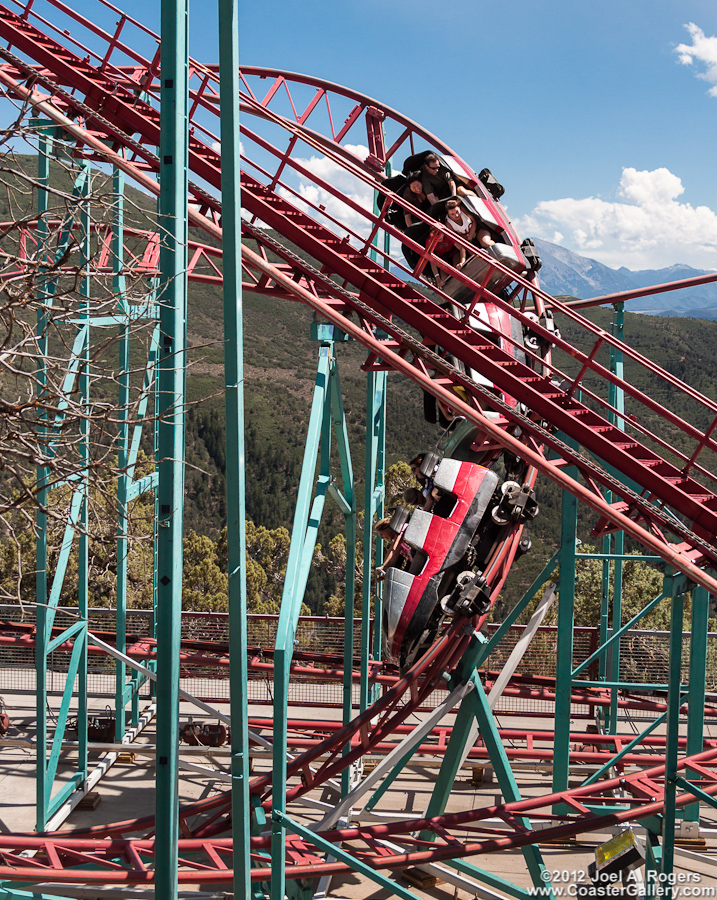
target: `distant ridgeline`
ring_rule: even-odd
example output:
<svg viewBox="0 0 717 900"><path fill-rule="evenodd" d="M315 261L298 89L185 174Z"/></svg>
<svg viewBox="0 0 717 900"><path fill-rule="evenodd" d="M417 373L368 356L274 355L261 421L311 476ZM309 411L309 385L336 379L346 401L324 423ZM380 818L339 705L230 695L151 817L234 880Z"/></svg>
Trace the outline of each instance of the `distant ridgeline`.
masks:
<svg viewBox="0 0 717 900"><path fill-rule="evenodd" d="M625 267L614 270L592 259L578 255L558 245L543 240L535 239L543 262L540 277L541 286L553 296L567 295L584 299L696 277L708 272L677 264L663 269L631 271ZM717 283L671 291L644 298L629 301L627 307L630 311L659 316L688 317L717 320Z"/></svg>

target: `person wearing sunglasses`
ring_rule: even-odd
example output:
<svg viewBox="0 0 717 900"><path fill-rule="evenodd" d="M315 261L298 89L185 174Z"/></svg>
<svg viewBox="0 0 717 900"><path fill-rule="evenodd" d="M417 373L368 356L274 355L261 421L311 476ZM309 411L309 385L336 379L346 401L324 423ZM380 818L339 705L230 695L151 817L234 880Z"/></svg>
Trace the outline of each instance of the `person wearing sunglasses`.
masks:
<svg viewBox="0 0 717 900"><path fill-rule="evenodd" d="M423 191L433 205L439 200L456 195L456 184L450 172L446 167L441 165L439 158L434 153L428 153L424 159L421 170Z"/></svg>

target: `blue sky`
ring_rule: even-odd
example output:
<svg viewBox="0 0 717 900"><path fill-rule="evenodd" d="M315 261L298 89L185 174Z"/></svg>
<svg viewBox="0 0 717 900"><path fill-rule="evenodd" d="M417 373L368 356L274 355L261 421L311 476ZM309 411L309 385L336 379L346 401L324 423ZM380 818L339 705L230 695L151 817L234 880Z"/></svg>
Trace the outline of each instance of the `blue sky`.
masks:
<svg viewBox="0 0 717 900"><path fill-rule="evenodd" d="M507 189L503 202L522 236L540 236L614 267L657 268L677 263L717 270L717 178L715 174L715 127L717 123L717 4L712 0L614 0L514 0L510 3L481 0L360 0L240 0L240 51L243 62L307 73L351 87L407 114L451 146L478 171L487 165ZM190 53L202 61L217 62L215 5L209 0L190 0ZM113 0L119 6L154 30L159 30L160 0ZM89 17L97 13L93 0L75 0L75 6Z"/></svg>
<svg viewBox="0 0 717 900"><path fill-rule="evenodd" d="M717 5L712 2L653 0L603 0L599 3L562 0L516 0L509 4L479 0L323 2L265 1L240 5L240 48L244 62L306 72L350 86L399 109L441 137L478 170L487 165L507 188L503 201L523 236L540 236L615 267L652 268L680 262L717 270L717 178L715 174L715 137L717 122L717 70Z"/></svg>

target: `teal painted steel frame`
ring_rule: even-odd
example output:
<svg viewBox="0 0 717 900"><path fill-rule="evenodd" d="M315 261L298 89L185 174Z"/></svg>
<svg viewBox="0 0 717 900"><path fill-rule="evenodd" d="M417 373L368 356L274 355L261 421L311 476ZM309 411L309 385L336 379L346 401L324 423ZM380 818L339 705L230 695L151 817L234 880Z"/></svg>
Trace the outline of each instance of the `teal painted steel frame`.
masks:
<svg viewBox="0 0 717 900"><path fill-rule="evenodd" d="M129 424L130 374L129 367L130 323L127 317L126 280L123 272L124 262L124 173L115 167L113 171L113 204L112 243L113 291L118 300L118 309L126 315L120 327L119 360L118 461L117 500L117 539L116 543L117 561L116 602L116 649L125 654L127 647L126 634L128 555L128 498L130 477L127 470L129 463ZM125 733L125 698L126 668L124 661L117 660L115 673L115 740L121 741Z"/></svg>
<svg viewBox="0 0 717 900"><path fill-rule="evenodd" d="M486 871L462 858L443 862L442 865L449 866L459 872L473 878L482 884L490 888L496 888L516 900L527 900L536 896L535 888L522 888L493 873ZM550 898L551 886L545 886L545 893L541 892L539 896Z"/></svg>
<svg viewBox="0 0 717 900"><path fill-rule="evenodd" d="M666 874L673 872L674 862L675 830L676 823L677 765L679 753L679 741L680 709L682 701L682 690L681 686L684 597L682 593L677 593L673 590L672 573L669 569L664 581L665 588L664 593L672 598L670 628L670 643L668 673L668 683L664 785L664 808L662 820L662 856L661 871Z"/></svg>
<svg viewBox="0 0 717 900"><path fill-rule="evenodd" d="M37 493L38 507L36 511L36 588L37 618L36 685L37 737L36 784L36 829L42 831L46 823L49 798L46 774L47 718L47 655L45 651L52 628L48 626L47 591L48 580L47 569L47 508L49 470L45 467L37 467ZM48 240L48 226L43 216L48 207L49 157L52 146L52 139L44 131L40 136L38 156L38 213L37 240L40 247ZM49 319L43 296L38 294L38 308L36 326L38 352L36 366L37 391L38 399L42 399L47 383L46 361L48 344L47 328ZM38 442L42 445L47 439L47 428L46 415L40 403L38 409Z"/></svg>
<svg viewBox="0 0 717 900"><path fill-rule="evenodd" d="M692 613L690 643L687 727L686 754L690 756L701 752L704 746L704 738L705 724L704 720L709 612L709 593L702 586L696 586L692 592ZM688 806L683 811L683 820L699 823L700 813L699 802ZM697 772L691 772L690 777L695 781L699 781L701 777Z"/></svg>
<svg viewBox="0 0 717 900"><path fill-rule="evenodd" d="M692 631L691 635L689 687L685 689L681 683L684 594L688 584L669 570L664 580L663 591L622 626L623 565L627 558L624 552L624 532L604 537L602 554L584 554L603 561L601 608L598 649L572 671L572 650L575 562L582 555L575 552L577 516L577 507L574 499L564 493L561 550L561 564L556 691L555 751L553 773L553 791L560 791L568 787L570 695L573 686L604 685L610 689L611 700L606 719L606 731L617 733L618 691L625 687L643 689L660 687L668 692L667 710L583 783L592 784L666 720L665 807L661 822L662 845L654 834L649 835L647 869L670 875L674 864L675 827L678 814L675 801L678 784L695 794L696 802L678 813L687 821L699 822L699 802L707 797L698 788L677 775L681 710L686 696L688 700L688 753L697 753L703 748L708 614L707 594L701 587L694 590ZM666 598L671 598L670 651L667 685L629 684L620 681L620 642L623 635ZM625 429L624 392L611 383L609 387L609 402L616 411L609 416L617 428ZM617 303L610 330L621 339L624 331L624 304ZM576 681L576 677L596 660L599 664L599 681ZM623 376L622 353L611 348L610 368L619 378ZM553 809L557 814L565 811L561 804ZM610 586L610 566L615 568ZM609 491L605 499L612 500Z"/></svg>
<svg viewBox="0 0 717 900"><path fill-rule="evenodd" d="M37 514L37 592L38 608L37 697L38 720L37 827L41 831L70 795L83 785L88 773L87 726L87 646L89 543L88 522L88 470L82 469L65 485L72 488L69 513L52 582L48 593L47 552L47 516L41 508ZM136 496L157 486L157 473L133 481L144 421L153 386L155 361L158 347L158 325L151 338L148 362L132 435L129 440L129 324L155 315L155 281L143 306L130 308L126 301L123 268L123 174L115 170L112 233L113 265L113 289L119 311L117 315L92 317L90 308L91 290L90 264L91 250L91 172L89 164L81 161L72 194L81 201L64 217L54 252L48 248L49 230L41 214L48 208L49 158L63 136L56 127L35 120L35 126L42 128L40 140L38 206L38 241L48 260L61 258L69 245L75 221L79 215L82 268L80 294L83 299L79 314L67 322L77 330L62 386L63 397L75 393L83 407L89 403L89 373L90 333L92 327L120 325L118 465L121 471L118 478L117 597L117 647L122 653L126 648L127 504ZM49 656L65 642L73 642L49 757L41 758L40 747L47 747L47 679ZM78 574L78 621L50 639L75 539L77 534ZM125 707L131 700L133 725L139 719L139 691L147 678L133 671L127 685L125 664L117 663L115 699L116 738L121 739L125 726ZM52 796L60 749L73 700L77 711L78 749L76 769L56 795ZM57 289L57 280L49 271L38 298L42 302L38 316L38 386L44 387L50 311ZM41 425L41 439L51 454L56 435L64 423L68 402L60 399L54 422ZM89 458L89 418L80 418L80 461L87 465ZM48 490L42 487L49 473L38 471L41 507L48 503Z"/></svg>
<svg viewBox="0 0 717 900"><path fill-rule="evenodd" d="M277 631L274 656L274 701L271 869L270 897L274 900L284 900L286 888L285 865L288 711L290 670L297 626L327 494L335 497L345 516L355 514L354 490L352 482L352 472L336 357L335 341L345 339L345 335L333 325L319 324L311 328L320 341L317 370L298 492ZM331 435L334 422L341 427L336 428L342 478L350 479L343 486L343 495L336 486L331 471Z"/></svg>
<svg viewBox="0 0 717 900"><path fill-rule="evenodd" d="M81 466L74 480L63 485L72 489L69 513L49 593L47 527L48 481L51 471L45 466L37 470L38 494L36 557L37 644L36 653L37 762L36 767L36 826L39 831L87 777L88 763L87 734L87 621L88 599L88 492L89 424L86 416L81 415L79 423L79 458ZM59 135L56 126L47 127L35 120L41 128L38 157L38 245L49 265L61 259L69 245L74 223L79 219L81 230L79 243L84 271L80 281L81 311L73 323L77 330L62 391L69 395L77 385L78 400L84 412L89 402L90 290L89 268L91 230L89 209L90 163L80 161L72 193L78 202L63 218L54 255L48 245L49 229L43 215L48 209L49 159ZM41 268L36 329L38 356L36 366L38 398L43 398L47 384L46 358L48 353L50 317L59 278L48 271L45 282ZM48 661L54 649L66 641L72 643L65 684L48 757L47 692ZM78 620L52 639L52 630L74 541L78 533ZM77 715L78 749L75 770L56 793L52 794L61 748L73 700L75 679L78 684L75 703ZM47 456L52 456L57 430L63 423L67 403L61 400L53 424L48 423L45 412L38 406L38 439Z"/></svg>
<svg viewBox="0 0 717 900"><path fill-rule="evenodd" d="M382 652L380 624L382 619L383 584L372 580L376 559L381 557L383 541L374 534L374 522L380 520L384 515L385 475L385 464L387 372L371 370L367 377L366 410L364 524L362 545L363 559L359 708L363 712L373 700L377 699L378 686L372 695L369 679L369 665L372 660L380 660ZM376 251L380 238L377 233L374 237L370 257L374 261L385 267L385 263L390 257L390 234L383 233L383 255ZM379 215L383 200L383 196L374 190L374 214ZM342 773L342 792L347 793L350 774L348 770ZM390 160L386 164L386 178L391 176L392 166ZM374 621L373 642L371 625ZM370 608L373 594L373 610ZM377 332L377 338L384 332Z"/></svg>
<svg viewBox="0 0 717 900"><path fill-rule="evenodd" d="M178 777L179 699L183 545L186 361L188 195L188 0L161 0L161 44L159 182L160 283L159 294L160 338L158 389L159 448L158 453L159 483L158 497L159 509L157 611L157 746L155 814L156 894L164 900L176 900L178 892Z"/></svg>
<svg viewBox="0 0 717 900"><path fill-rule="evenodd" d="M610 653L600 654L599 677L607 683L619 682L622 623L622 587L624 543L624 532L605 535L601 544L606 557L603 561L602 578L601 616L599 626L599 644L606 649L610 647ZM610 382L608 386L608 402L615 412L608 412L608 420L620 430L625 430L625 401L623 389ZM612 687L610 704L606 716L606 730L610 733L616 733L618 708L618 687ZM612 335L624 339L624 302L614 304L610 330ZM624 372L622 351L610 346L609 370L622 380ZM612 501L612 491L605 491L606 502ZM613 572L612 589L610 575L612 567Z"/></svg>
<svg viewBox="0 0 717 900"><path fill-rule="evenodd" d="M95 318L92 323L104 325L115 324L119 326L119 366L118 371L119 393L118 424L117 533L116 626L116 647L122 653L126 652L129 505L138 495L157 488L159 474L155 472L134 482L134 475L150 396L154 390L155 370L159 345L159 325L155 323L149 343L147 364L133 426L130 430L130 343L132 323L142 319L155 320L157 312L156 301L157 280L151 279L147 296L142 304L133 306L128 303L124 262L124 196L125 176L121 170L113 168L112 265L113 271L112 284L118 310L117 316ZM140 715L139 692L147 679L132 669L127 682L127 667L123 661L117 659L115 683L115 739L121 742L126 730L126 705L131 703L131 725L136 728ZM153 543L154 570L156 566L156 528Z"/></svg>
<svg viewBox="0 0 717 900"><path fill-rule="evenodd" d="M233 840L233 890L236 897L250 897L252 892L250 847L251 821L249 766L246 553L243 333L240 161L239 58L238 0L219 0L220 124L221 130L222 251L224 324L224 355L226 434L226 476L230 673L232 830Z"/></svg>
<svg viewBox="0 0 717 900"><path fill-rule="evenodd" d="M554 794L566 790L569 785L569 758L574 628L575 580L577 529L577 500L572 494L563 491L562 498L560 560L560 572L558 582L558 602L555 704L554 749L552 787ZM567 471L568 476L578 479L578 471L571 466ZM558 815L565 811L564 804L556 804L553 811Z"/></svg>
<svg viewBox="0 0 717 900"><path fill-rule="evenodd" d="M369 665L371 659L381 659L380 633L382 585L375 590L373 616L371 610L374 564L381 551L383 543L374 533L374 519L379 520L383 517L384 499L387 373L383 371L370 371L367 376L366 411L365 482L363 539L363 565L359 707L363 712L370 704ZM371 647L371 620L377 623Z"/></svg>
<svg viewBox="0 0 717 900"><path fill-rule="evenodd" d="M521 800L520 792L499 734L497 725L478 673L474 672L471 677L476 688L464 701L473 711L490 758L504 799L508 803ZM535 887L543 885L550 888L550 882L546 877L547 871L542 859L542 854L536 843L521 848L527 866ZM529 829L530 823L526 816L516 816L517 822ZM552 890L543 895L555 900Z"/></svg>
<svg viewBox="0 0 717 900"><path fill-rule="evenodd" d="M372 580L377 558L382 558L383 541L374 533L374 524L384 516L385 478L386 407L388 380L386 371L371 370L367 377L366 409L365 472L364 517L362 546L363 560L359 707L362 712L378 697L378 685L372 692L369 680L369 662L380 660L382 655L381 628L384 584ZM376 251L380 241L379 233L374 236L369 258L383 267L390 257L390 234L383 233L383 255ZM379 215L384 198L374 189L374 214ZM342 772L342 793L348 792L350 770ZM391 177L392 165L389 160L386 164L386 177ZM380 337L385 333L377 332L376 336Z"/></svg>
<svg viewBox="0 0 717 900"><path fill-rule="evenodd" d="M429 803L425 812L426 817L440 816L444 813L475 722L483 740L505 801L513 802L521 799L520 792L507 755L500 737L497 722L488 702L477 668L487 655L489 645L495 647L478 632L474 632L473 639L458 666L450 684L451 689L465 680L473 683L475 689L464 698L458 711ZM534 887L546 887L544 896L555 899L550 884L546 882L546 870L539 847L535 844L521 848ZM553 559L530 589L535 594L545 581L544 575L551 573L554 567ZM528 892L507 882L511 886L513 896L522 897L529 896ZM433 840L431 831L423 831L420 836L422 840ZM518 817L518 821L526 828L531 828L527 817ZM471 874L480 880L483 873L474 867ZM447 866L454 866L454 861L445 861ZM408 760L404 758L398 765L404 765Z"/></svg>
<svg viewBox="0 0 717 900"><path fill-rule="evenodd" d="M342 861L352 869L365 876L388 891L390 896L394 896L408 900L420 900L419 896L366 864L352 854L329 842L324 838L287 816L285 812L276 813L278 819L286 830L290 830L336 859Z"/></svg>
<svg viewBox="0 0 717 900"><path fill-rule="evenodd" d="M612 644L617 641L643 618L665 599L664 594L661 592L631 619L622 627L612 632L610 636L606 638L590 656L576 667L572 672L574 679L597 659L604 660ZM603 675L599 681L606 682L606 677ZM581 557L580 553L576 556Z"/></svg>
<svg viewBox="0 0 717 900"><path fill-rule="evenodd" d="M350 454L348 430L338 376L331 380L331 405L334 427L337 437L343 492L339 492L333 480L329 486L329 492L343 514L346 539L346 575L344 605L344 637L342 723L346 726L353 718L353 693L355 593L356 550L357 532L357 511L353 468ZM350 767L341 773L341 792L343 797L350 789ZM344 749L344 755L351 751L348 744Z"/></svg>

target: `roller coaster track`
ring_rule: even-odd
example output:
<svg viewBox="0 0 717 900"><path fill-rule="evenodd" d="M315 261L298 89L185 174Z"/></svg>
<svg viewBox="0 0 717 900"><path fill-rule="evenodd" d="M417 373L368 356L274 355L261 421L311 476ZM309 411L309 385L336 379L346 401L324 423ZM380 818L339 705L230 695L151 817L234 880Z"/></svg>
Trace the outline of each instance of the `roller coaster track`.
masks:
<svg viewBox="0 0 717 900"><path fill-rule="evenodd" d="M299 146L323 157L364 186L378 189L385 162L398 153L410 154L427 145L455 158L450 148L405 117L360 94L321 81L275 70L248 68L242 71L241 109L252 119L280 130L289 142L283 151L244 123L243 136L257 151L242 172L242 204L252 218L243 228L259 249L245 251L246 289L305 303L368 348L365 368L389 368L410 378L482 428L486 447L509 450L583 500L603 518L602 527L623 529L696 582L717 593L717 582L707 569L717 565L717 497L714 474L697 459L716 452L717 405L544 292L537 285L487 258L491 270L509 276L509 293L494 294L416 244L422 267L431 260L474 291L477 300L488 299L520 322L546 348L552 345L573 363L573 374L561 370L546 353L527 351L525 364L467 326L471 310L457 319L437 301L421 294L404 265L382 266L369 256L373 234L402 235L377 215L315 173L298 154ZM126 15L111 35L56 0L50 2L56 11L85 27L104 48L99 54L32 12L32 2L19 14L0 4L0 84L3 90L61 126L85 156L116 164L149 191L157 193L159 129L159 54L147 59L122 37ZM638 820L662 811L664 767L657 767L555 795L460 814L325 832L326 842L360 842L357 856L370 867L390 869L510 848ZM387 747L406 721L452 669L466 646L465 621L455 621L444 637L364 715L318 741L305 739L301 755L289 764L288 775L302 778L286 798L293 801L326 782L368 751ZM0 836L0 879L151 884L152 840L118 837L153 825L134 820L92 830L85 836ZM218 81L214 69L192 61L190 164L190 221L215 240L221 240L220 158L210 126L218 117ZM179 882L226 883L233 877L226 864L232 841L215 836L226 831L227 801L225 796L183 811ZM701 425L693 425L599 363L598 351L611 346L636 365L670 385L696 412ZM675 447L632 413L622 417L585 380L587 376L623 389L633 402L680 436ZM678 761L678 807L695 801L681 773L698 773L704 795L717 796L717 749ZM304 837L289 840L289 878L347 870L346 862L326 862ZM588 337L589 349L578 349L539 319L548 307L562 313ZM286 176L309 178L329 198L363 220L360 226L303 195ZM564 802L573 812L539 834L524 829L522 815L549 818L553 803ZM145 253L136 259L138 272L154 274L156 235L147 235ZM363 126L369 154L363 161L344 146ZM207 279L217 280L216 254L197 245L195 258L207 267ZM451 363L446 355L486 377L497 391L486 390ZM252 790L270 807L268 775L253 781ZM514 549L495 561L498 583L506 576ZM327 109L328 134L313 127L318 109ZM259 864L268 839L254 838L252 848ZM411 836L427 829L436 837L430 845ZM297 86L310 89L309 102L299 104ZM348 114L339 126L339 100L348 104ZM387 147L383 127L391 124L395 135ZM266 881L269 870L259 867L251 877ZM572 466L582 474L584 485L565 472ZM619 498L610 504L602 498L606 489ZM204 817L199 827L188 822L200 811ZM263 226L271 227L282 239L278 242ZM287 240L310 260L281 243ZM616 414L626 430L608 420ZM615 789L628 794L616 802Z"/></svg>
<svg viewBox="0 0 717 900"><path fill-rule="evenodd" d="M198 667L218 680L224 677L230 666L229 647L213 641L190 641L182 641L183 649L179 656L183 676L191 678ZM291 675L305 681L344 683L344 673L337 656L296 651L290 668ZM555 679L547 676L516 675L502 692L503 696L552 705L555 701ZM296 720L289 723L295 735L289 742L293 749L313 748L322 740L322 752L328 747L323 739L334 735L339 727L326 721L320 724ZM35 630L32 624L1 622L0 627L0 646L31 652L36 651ZM612 701L610 689L573 687L571 703L589 709L587 717L592 720L596 708L609 706ZM618 700L619 708L631 712L646 711L657 715L666 711L666 703L656 697L626 696ZM264 648L249 648L249 672L269 678L274 673L273 650ZM156 639L128 636L127 655L138 662L156 660ZM400 676L375 662L369 675L370 682L388 691L403 683ZM571 740L579 740L598 745L614 745L618 750L621 739L613 735L575 735ZM351 731L343 731L340 741L358 741L362 726L357 722ZM114 643L116 633L92 631L92 635L110 646ZM371 739L372 749L380 753L395 746L389 742L377 743ZM271 728L271 720L256 719L251 722L258 730ZM92 644L88 649L90 656L105 657L106 650ZM490 689L497 674L486 670L484 674L486 689ZM712 720L717 716L717 707L707 704L704 715ZM511 729L504 733L510 738L534 732ZM68 642L56 646L55 653L70 652L72 645ZM434 734L451 734L450 726L436 726ZM354 660L356 667L352 673L353 682L359 683L358 661ZM407 733L407 726L396 725L393 734ZM533 712L536 718L553 716L552 712ZM414 675L407 675L403 687L413 685ZM418 752L434 752L437 745L430 744ZM546 751L536 751L534 759L546 759ZM664 739L648 740L644 744L663 745ZM410 702L412 712L420 708L413 697ZM417 679L424 680L425 676L421 668ZM60 633L60 628L53 628L53 636ZM325 736L320 739L315 735L321 731ZM637 754L628 761L638 762ZM507 710L501 716L508 716L512 713ZM603 761L613 756L610 751ZM438 750L443 746L439 738Z"/></svg>
<svg viewBox="0 0 717 900"><path fill-rule="evenodd" d="M629 823L660 813L664 806L664 765L551 795L437 817L409 819L394 823L335 829L318 833L327 843L338 845L348 840L354 843L356 858L375 869L401 870L406 867L524 847L537 839L535 833L522 827L523 816L545 820L548 826L540 830L540 842L550 842ZM152 883L153 841L149 839L124 839L113 837L75 837L60 835L0 835L0 877L40 883L45 881L143 885ZM232 873L226 863L230 862L231 840L207 836L182 838L179 842L179 884L231 882ZM700 789L706 797L717 796L717 748L679 760L676 775L678 809L695 801L695 795L685 788L687 771L700 775ZM309 841L300 836L289 838L287 877L298 878L351 871L344 861L326 861ZM258 868L252 870L252 880L267 881L271 871L262 865L261 853L268 851L270 837L251 838L251 851ZM556 817L550 810L555 803L565 803L571 812ZM79 879L76 866L85 864L96 868L85 868ZM191 806L182 812L187 818L197 811ZM431 832L433 841L414 834ZM34 852L35 856L21 855L25 850ZM131 832L134 821L124 825Z"/></svg>
<svg viewBox="0 0 717 900"><path fill-rule="evenodd" d="M125 240L122 245L122 274L145 279L159 276L160 233L156 231L134 228L125 224L123 231ZM12 235L17 245L17 253L12 266L5 269L3 277L7 280L27 274L37 263L39 247L36 222L0 222L0 232L6 239ZM222 275L220 265L222 250L190 239L188 243L188 277L191 282L209 285L222 285ZM114 266L114 253L112 249L112 230L109 226L97 225L91 230L99 245L99 251L91 260L89 272L93 277L110 276L118 274ZM76 273L78 268L64 261L52 270L62 273ZM47 224L51 233L56 233L62 223L48 219ZM81 226L77 223L72 223L72 230L81 234Z"/></svg>

